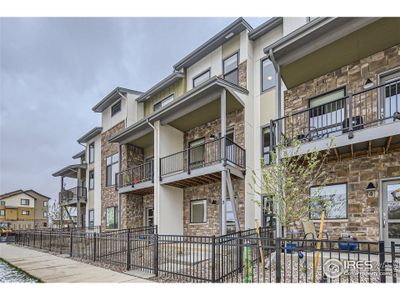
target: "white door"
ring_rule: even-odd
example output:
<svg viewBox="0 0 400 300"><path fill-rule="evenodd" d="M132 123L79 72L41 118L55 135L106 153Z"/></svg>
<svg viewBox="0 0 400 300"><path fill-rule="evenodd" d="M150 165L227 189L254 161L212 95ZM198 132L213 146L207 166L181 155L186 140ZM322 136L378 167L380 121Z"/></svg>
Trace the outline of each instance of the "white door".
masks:
<svg viewBox="0 0 400 300"><path fill-rule="evenodd" d="M400 242L400 178L399 180L395 180L383 182L383 186L382 213L382 221L383 235L385 242L387 248L393 240L396 244Z"/></svg>

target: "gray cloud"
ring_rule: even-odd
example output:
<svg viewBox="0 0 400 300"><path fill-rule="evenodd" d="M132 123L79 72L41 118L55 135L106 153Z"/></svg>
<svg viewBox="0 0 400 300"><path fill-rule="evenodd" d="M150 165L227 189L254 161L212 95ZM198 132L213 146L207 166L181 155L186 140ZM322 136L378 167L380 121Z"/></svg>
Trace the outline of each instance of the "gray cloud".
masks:
<svg viewBox="0 0 400 300"><path fill-rule="evenodd" d="M55 199L59 190L59 180L50 175L58 169L73 162L72 156L83 148L75 142L83 133L100 123L100 116L91 111L91 107L116 86L120 86L144 91L171 72L173 64L231 22L234 18L0 18L0 194L16 189L34 189ZM248 18L249 23L255 27L263 22L266 18Z"/></svg>

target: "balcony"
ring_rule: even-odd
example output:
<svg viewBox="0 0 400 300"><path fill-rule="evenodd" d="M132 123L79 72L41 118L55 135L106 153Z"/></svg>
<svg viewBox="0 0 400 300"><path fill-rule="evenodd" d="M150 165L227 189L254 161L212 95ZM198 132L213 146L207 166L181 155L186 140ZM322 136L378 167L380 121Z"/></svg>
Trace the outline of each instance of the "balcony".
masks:
<svg viewBox="0 0 400 300"><path fill-rule="evenodd" d="M86 203L87 197L87 191L86 187L75 187L70 189L64 190L59 193L60 204L64 206L75 206L78 202L82 203Z"/></svg>
<svg viewBox="0 0 400 300"><path fill-rule="evenodd" d="M133 191L137 194L146 194L153 193L154 166L154 162L155 161L151 160L145 163L117 173L117 185L116 185L119 192L121 193Z"/></svg>
<svg viewBox="0 0 400 300"><path fill-rule="evenodd" d="M169 155L160 159L160 178L162 183L178 187L184 187L215 182L220 180L221 174L225 167L229 168L236 177L243 177L246 165L245 160L246 154L244 149L232 141L227 138L220 138L213 141L207 142L198 146L189 148L185 150ZM225 143L225 151L221 151L223 147Z"/></svg>
<svg viewBox="0 0 400 300"><path fill-rule="evenodd" d="M300 154L315 148L319 150L328 149L329 139L334 137L335 148L350 152L353 156L355 151L366 151L370 153L372 148L384 148L388 150L392 144L400 144L400 78L391 82L367 89L321 105L303 110L272 121L271 132L271 144L274 140L273 136L280 132L281 136L288 145L294 140L298 140L303 144L298 152Z"/></svg>

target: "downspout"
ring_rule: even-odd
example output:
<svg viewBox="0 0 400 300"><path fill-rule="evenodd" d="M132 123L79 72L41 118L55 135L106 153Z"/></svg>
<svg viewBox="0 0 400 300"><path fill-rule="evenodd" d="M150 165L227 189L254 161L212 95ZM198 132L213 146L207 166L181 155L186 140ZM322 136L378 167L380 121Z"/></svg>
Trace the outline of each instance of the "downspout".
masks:
<svg viewBox="0 0 400 300"><path fill-rule="evenodd" d="M281 101L281 78L280 67L278 63L276 61L272 49L269 49L269 51L267 54L268 57L272 63L274 67L276 74L275 78L276 88L275 98L276 110L276 118L280 118L282 116ZM279 121L274 131L275 133L275 145L279 145L281 134L281 127L279 123ZM281 226L279 218L276 218L276 231L277 237L282 237ZM278 165L280 158L280 153L279 148L276 148L276 162ZM277 211L279 211L279 207L277 207Z"/></svg>

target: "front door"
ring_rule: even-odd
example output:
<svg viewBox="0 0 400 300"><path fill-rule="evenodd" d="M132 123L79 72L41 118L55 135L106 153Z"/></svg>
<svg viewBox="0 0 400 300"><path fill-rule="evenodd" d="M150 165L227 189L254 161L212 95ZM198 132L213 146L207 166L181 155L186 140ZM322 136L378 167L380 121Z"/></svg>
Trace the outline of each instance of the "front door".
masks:
<svg viewBox="0 0 400 300"><path fill-rule="evenodd" d="M400 242L400 178L399 180L395 180L383 182L383 187L382 215L382 219L383 235L385 242L387 248L393 240L396 244Z"/></svg>

